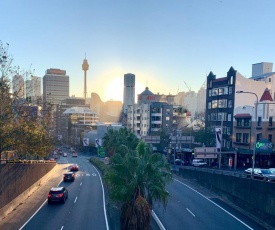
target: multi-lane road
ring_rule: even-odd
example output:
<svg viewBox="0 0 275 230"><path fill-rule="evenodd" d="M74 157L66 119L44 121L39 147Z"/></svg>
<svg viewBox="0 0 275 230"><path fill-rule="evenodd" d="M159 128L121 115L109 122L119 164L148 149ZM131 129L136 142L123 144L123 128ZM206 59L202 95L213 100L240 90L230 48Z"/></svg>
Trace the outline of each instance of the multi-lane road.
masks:
<svg viewBox="0 0 275 230"><path fill-rule="evenodd" d="M110 229L105 208L104 190L100 176L97 171L89 161L89 157L81 153L76 157L72 157L70 153L67 157L60 157L57 161L59 165L59 169L54 174L51 180L43 185L44 189L38 189L36 193L31 196L32 198L25 202L9 217L4 220L4 224L0 222L0 228L7 229L33 230L34 229L44 230L53 229L65 230L76 229L87 229L106 230ZM171 194L165 210L162 205L154 205L154 215L161 229L172 230L176 229L195 230L229 230L233 229L240 230L251 229L259 230L268 229L261 226L257 221L250 218L231 206L222 201L219 197L200 187L196 184L182 178L174 176L173 182L167 185L167 191ZM47 195L50 188L57 185L64 186L69 190L69 197L64 204L47 204ZM76 180L73 182L62 182L63 173L67 171L69 166L74 163L79 164L79 170L76 174Z"/></svg>
<svg viewBox="0 0 275 230"><path fill-rule="evenodd" d="M70 154L66 157L60 156L57 160L60 169L56 171L54 177L57 179L48 181L43 187L47 187L47 189L40 188L34 193L43 193L41 194L33 194L29 200L37 198L41 204L34 209L30 204L28 207L28 201L24 201L25 208L24 206L25 212L18 207L18 212L21 212L21 216L16 214L17 211L10 215L16 215L6 225L2 225L3 229L13 229L32 230L37 229L41 230L58 229L62 230L89 229L107 230L109 229L105 206L105 198L101 178L97 171L89 161L89 158L84 156L80 153L78 157L74 157ZM47 197L50 187L63 186L67 188L69 196L64 205L61 203L47 204ZM63 182L63 173L69 170L69 166L74 163L79 165L79 170L76 174L76 178L74 182ZM28 215L24 215L29 209L33 209ZM22 215L26 217L21 218Z"/></svg>
<svg viewBox="0 0 275 230"><path fill-rule="evenodd" d="M249 229L262 230L267 229L263 227L256 221L224 202L217 196L203 188L200 187L196 184L182 178L174 176L172 183L168 184L167 187L170 197L166 208L160 205L154 205L154 211L161 223L160 224L162 230L166 229L169 230L177 229L192 230L230 230L234 229L239 230L245 230Z"/></svg>

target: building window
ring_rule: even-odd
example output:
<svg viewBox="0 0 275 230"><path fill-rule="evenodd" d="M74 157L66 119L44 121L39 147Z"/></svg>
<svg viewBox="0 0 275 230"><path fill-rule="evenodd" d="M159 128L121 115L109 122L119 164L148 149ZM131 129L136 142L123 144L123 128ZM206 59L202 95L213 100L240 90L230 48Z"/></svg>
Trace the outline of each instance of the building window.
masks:
<svg viewBox="0 0 275 230"><path fill-rule="evenodd" d="M242 126L242 119L237 119L237 126Z"/></svg>
<svg viewBox="0 0 275 230"><path fill-rule="evenodd" d="M262 117L258 117L257 126L261 126L262 124Z"/></svg>
<svg viewBox="0 0 275 230"><path fill-rule="evenodd" d="M225 99L221 99L223 100L218 100L218 108L227 108L227 100Z"/></svg>
<svg viewBox="0 0 275 230"><path fill-rule="evenodd" d="M212 90L212 96L214 96L218 95L218 90L219 89L215 88L213 89Z"/></svg>
<svg viewBox="0 0 275 230"><path fill-rule="evenodd" d="M229 87L229 94L232 94L233 91L232 87Z"/></svg>
<svg viewBox="0 0 275 230"><path fill-rule="evenodd" d="M227 119L226 114L227 113L224 113L220 112L219 114L218 112L218 121L226 121L226 117Z"/></svg>
<svg viewBox="0 0 275 230"><path fill-rule="evenodd" d="M211 121L211 117L212 116L208 115L208 121Z"/></svg>
<svg viewBox="0 0 275 230"><path fill-rule="evenodd" d="M231 127L227 127L226 129L227 135L231 135Z"/></svg>
<svg viewBox="0 0 275 230"><path fill-rule="evenodd" d="M271 78L269 78L269 82L271 82Z"/></svg>
<svg viewBox="0 0 275 230"><path fill-rule="evenodd" d="M228 100L228 108L232 108L232 100Z"/></svg>
<svg viewBox="0 0 275 230"><path fill-rule="evenodd" d="M272 134L268 134L268 141L271 142L272 142Z"/></svg>
<svg viewBox="0 0 275 230"><path fill-rule="evenodd" d="M240 133L236 133L236 142L240 142L239 143L241 142L242 134Z"/></svg>
<svg viewBox="0 0 275 230"><path fill-rule="evenodd" d="M257 137L256 142L258 142L262 137L262 133L257 134L257 135L256 139Z"/></svg>
<svg viewBox="0 0 275 230"><path fill-rule="evenodd" d="M230 114L228 114L228 121L232 121L232 115Z"/></svg>
<svg viewBox="0 0 275 230"><path fill-rule="evenodd" d="M272 127L273 125L273 117L269 117L269 127Z"/></svg>
<svg viewBox="0 0 275 230"><path fill-rule="evenodd" d="M211 109L211 102L208 102L208 109Z"/></svg>
<svg viewBox="0 0 275 230"><path fill-rule="evenodd" d="M217 114L215 113L211 113L211 121L216 121L217 119Z"/></svg>
<svg viewBox="0 0 275 230"><path fill-rule="evenodd" d="M249 127L250 125L250 119L246 118L244 120L244 125L245 127Z"/></svg>
<svg viewBox="0 0 275 230"><path fill-rule="evenodd" d="M166 117L166 121L169 121L170 119L170 117Z"/></svg>
<svg viewBox="0 0 275 230"><path fill-rule="evenodd" d="M212 109L217 108L217 100L213 100L212 103Z"/></svg>
<svg viewBox="0 0 275 230"><path fill-rule="evenodd" d="M213 96L212 95L212 90L210 88L209 93L209 97Z"/></svg>
<svg viewBox="0 0 275 230"><path fill-rule="evenodd" d="M249 134L247 133L243 133L243 143L248 143L249 138Z"/></svg>

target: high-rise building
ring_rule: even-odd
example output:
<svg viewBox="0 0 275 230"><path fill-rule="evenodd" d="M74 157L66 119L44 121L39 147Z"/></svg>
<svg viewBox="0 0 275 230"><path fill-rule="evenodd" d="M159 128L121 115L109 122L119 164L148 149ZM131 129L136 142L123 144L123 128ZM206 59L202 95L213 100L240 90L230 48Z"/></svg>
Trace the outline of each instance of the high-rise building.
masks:
<svg viewBox="0 0 275 230"><path fill-rule="evenodd" d="M25 87L24 78L20 75L15 75L12 80L12 91L14 95L15 93L16 97L20 98L24 98L25 96Z"/></svg>
<svg viewBox="0 0 275 230"><path fill-rule="evenodd" d="M129 105L134 105L135 103L135 75L130 73L124 75L124 87L123 104L123 110L124 114L127 114L127 109Z"/></svg>
<svg viewBox="0 0 275 230"><path fill-rule="evenodd" d="M272 72L273 67L273 63L266 62L262 62L260 63L252 64L252 78L257 76L264 75L264 74Z"/></svg>
<svg viewBox="0 0 275 230"><path fill-rule="evenodd" d="M51 68L52 69L47 69L45 74L43 78L43 102L47 102L55 105L61 103L61 101L69 97L69 76L67 75L65 70L63 70Z"/></svg>
<svg viewBox="0 0 275 230"><path fill-rule="evenodd" d="M41 97L41 77L31 76L31 78L30 80L26 80L26 97L31 99L32 102L37 102Z"/></svg>

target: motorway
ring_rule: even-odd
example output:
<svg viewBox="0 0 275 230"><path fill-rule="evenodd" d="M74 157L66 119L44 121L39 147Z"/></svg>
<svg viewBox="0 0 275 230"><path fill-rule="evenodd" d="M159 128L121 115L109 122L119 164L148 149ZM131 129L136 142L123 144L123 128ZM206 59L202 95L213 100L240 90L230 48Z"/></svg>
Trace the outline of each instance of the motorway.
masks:
<svg viewBox="0 0 275 230"><path fill-rule="evenodd" d="M154 211L162 225L162 229L173 230L173 229L196 230L230 230L234 229L239 230L245 230L249 229L262 230L266 229L258 223L245 215L205 189L200 187L196 184L182 178L174 176L173 182L167 185L167 190L170 195L166 209L161 205L154 205Z"/></svg>
<svg viewBox="0 0 275 230"><path fill-rule="evenodd" d="M31 204L27 205L30 201L23 202L25 207L24 208L18 207L18 211L13 213L5 220L6 224L0 225L0 228L7 229L34 230L34 229L45 230L50 230L58 229L62 230L89 229L107 230L109 229L105 207L105 198L103 195L103 189L100 176L99 176L98 172L89 161L89 157L86 157L80 154L78 157L72 157L68 150L65 151L69 153L68 157L61 156L57 159L60 169L55 176L54 184L52 180L42 187L48 186L48 189L38 189L35 193L40 193L38 198L40 201L35 203L36 207L34 209ZM59 185L67 188L69 194L65 204L59 203L48 205L47 200L47 196L50 188ZM79 170L76 174L76 178L74 182L62 182L63 175L72 163L75 163L79 165ZM39 194L33 194L29 200L33 200ZM40 206L36 205L40 202ZM24 214L28 211L28 215Z"/></svg>
<svg viewBox="0 0 275 230"><path fill-rule="evenodd" d="M42 230L57 229L57 230L86 229L109 230L104 201L101 179L97 171L89 161L89 156L81 153L76 157L72 157L70 153L67 157L61 157L57 160L59 169L54 173L50 180L33 194L30 198L25 201L9 216L0 224L0 229L10 230L11 229L30 230L37 229ZM263 227L258 223L226 203L217 196L193 182L174 175L173 181L168 184L166 188L170 195L166 209L161 205L154 204L154 212L159 220L159 225L162 230L172 230L176 229L193 230L235 230L250 229L261 230L268 229ZM50 188L58 185L67 187L69 193L69 197L64 204L47 204L47 195ZM63 174L73 162L79 165L79 170L76 174L76 180L73 182L62 182Z"/></svg>

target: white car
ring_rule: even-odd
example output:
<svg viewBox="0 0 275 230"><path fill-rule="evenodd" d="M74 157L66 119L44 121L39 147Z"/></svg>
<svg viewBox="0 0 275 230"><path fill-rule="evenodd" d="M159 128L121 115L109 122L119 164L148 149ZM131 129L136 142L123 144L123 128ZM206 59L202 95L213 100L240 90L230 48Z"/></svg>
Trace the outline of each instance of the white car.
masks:
<svg viewBox="0 0 275 230"><path fill-rule="evenodd" d="M192 161L192 165L196 167L202 167L207 165L207 163L202 159L195 159Z"/></svg>
<svg viewBox="0 0 275 230"><path fill-rule="evenodd" d="M63 157L67 157L67 153L65 151L63 154Z"/></svg>

